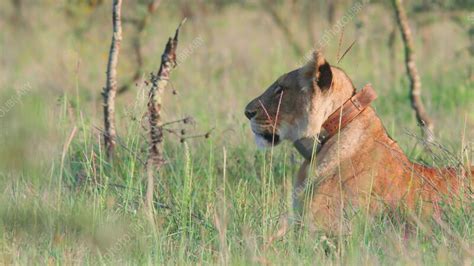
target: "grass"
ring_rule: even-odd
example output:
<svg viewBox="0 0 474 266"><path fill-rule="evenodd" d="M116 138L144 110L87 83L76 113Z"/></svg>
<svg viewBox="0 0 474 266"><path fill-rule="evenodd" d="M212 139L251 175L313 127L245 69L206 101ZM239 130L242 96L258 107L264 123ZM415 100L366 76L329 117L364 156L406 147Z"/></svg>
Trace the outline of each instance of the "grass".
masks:
<svg viewBox="0 0 474 266"><path fill-rule="evenodd" d="M176 97L168 93L165 100L165 116L169 121L191 114L199 124L185 127L188 132L203 132L212 127L216 128L210 139L189 140L184 145L170 135L166 135L165 156L168 162L157 175L155 224L151 225L142 209L145 190L143 162L146 158L147 138L140 119L146 110L145 99L147 88L139 85L132 93L118 97L117 114L119 139L116 159L111 163L104 159L100 130L102 123L99 91L103 85L106 56L109 43L109 30L106 18L109 13L108 6L101 7L91 19L90 28L82 26L80 34L69 29L85 21L70 21L38 5L29 11L39 22L32 26L48 38L29 35L27 31L15 31L15 26L6 24L0 38L10 53L2 53L0 102L1 106L28 82L32 88L0 121L0 260L1 264L249 264L386 264L469 265L473 263L472 247L474 242L473 202L446 211L442 226L429 220L413 224L410 233L406 233L407 221L390 216L366 217L364 210L347 215L352 233L339 238L305 228L293 228L279 240L269 241L279 231L284 213L291 212L292 181L302 160L289 142L269 151L256 150L243 111L246 102L258 94L280 74L291 69L296 61L278 30L263 13L232 6L208 18L208 32L199 29L199 21L188 20L178 52L201 33L205 44L172 73L173 86L180 92ZM435 118L438 141L466 164L471 160L474 118L472 82L465 75L468 58L449 59L454 53L439 53L434 59L432 53L439 44L426 45L417 41L419 69L423 74L423 98L431 115ZM419 133L408 100L408 93L402 65L402 48L397 54L395 63L390 61L384 41L356 44L340 65L351 76L358 87L370 81L381 96L374 104L390 134L396 138L412 159L435 165L451 164L451 157L439 151L441 158L433 158L421 150L417 141L405 132ZM167 36L173 33L178 14L168 14L164 5L145 35L147 57L144 69L154 69ZM119 72L124 81L132 68L129 45L124 41ZM467 43L465 36L453 31L449 37L453 45ZM375 38L380 26L375 23L365 28L366 34ZM336 48L327 47L329 61L334 62ZM349 44L355 33L348 27L345 35ZM235 17L244 18L242 25L234 26ZM395 64L395 76L390 75L390 64ZM442 31L447 25L436 26L433 31ZM373 61L373 49L380 53ZM35 50L29 44L37 39ZM74 127L78 128L68 145ZM234 36L247 36L245 41ZM15 41L3 36L14 36ZM125 29L124 36L132 33Z"/></svg>

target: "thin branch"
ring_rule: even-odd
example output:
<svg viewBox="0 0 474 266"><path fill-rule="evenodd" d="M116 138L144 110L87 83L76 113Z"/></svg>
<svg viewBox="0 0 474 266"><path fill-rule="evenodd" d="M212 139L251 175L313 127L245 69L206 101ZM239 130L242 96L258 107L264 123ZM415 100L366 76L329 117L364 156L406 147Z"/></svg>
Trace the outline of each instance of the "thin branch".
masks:
<svg viewBox="0 0 474 266"><path fill-rule="evenodd" d="M396 18L403 40L405 51L405 65L410 84L410 95L412 108L414 109L418 123L422 126L423 133L424 137L428 142L432 142L434 140L433 131L433 125L432 121L428 115L421 100L421 80L415 62L415 58L414 45L411 31L405 9L404 9L402 0L393 0L394 9L395 9Z"/></svg>
<svg viewBox="0 0 474 266"><path fill-rule="evenodd" d="M163 127L173 124L180 123L189 124L189 123L193 124L194 122L193 118L189 116L181 119L180 119L167 122L166 122L162 124L161 123L161 127Z"/></svg>
<svg viewBox="0 0 474 266"><path fill-rule="evenodd" d="M105 144L107 151L107 157L110 159L113 155L116 143L115 114L115 100L117 89L117 67L120 48L122 37L121 14L121 10L122 0L113 0L113 32L106 75L107 77L106 82L106 86L103 90L102 97L103 95L104 121L104 126L105 130L104 135Z"/></svg>
<svg viewBox="0 0 474 266"><path fill-rule="evenodd" d="M202 138L202 137L207 138L211 137L210 136L210 135L215 128L213 128L211 129L205 133L201 134L192 135L188 136L185 136L181 138L181 142L183 142L187 139Z"/></svg>

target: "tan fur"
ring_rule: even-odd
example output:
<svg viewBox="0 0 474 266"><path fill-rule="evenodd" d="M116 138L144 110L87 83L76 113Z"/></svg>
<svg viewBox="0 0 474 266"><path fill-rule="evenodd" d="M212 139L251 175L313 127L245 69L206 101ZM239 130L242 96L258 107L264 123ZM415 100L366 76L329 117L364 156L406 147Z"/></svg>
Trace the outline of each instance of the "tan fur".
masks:
<svg viewBox="0 0 474 266"><path fill-rule="evenodd" d="M312 163L305 161L299 171L294 185L294 208L301 209L305 203L311 222L317 228L329 230L337 230L342 220L341 213L349 210L365 210L370 213L377 213L383 210L401 208L426 214L433 214L439 217L441 200L447 198L449 203L461 189L466 187L466 180L458 175L454 169L436 169L410 162L397 143L389 137L379 118L372 107L368 107L348 125L324 144ZM349 77L340 69L331 67L320 53L315 53L314 57L308 64L281 77L262 94L247 105L245 114L251 119L252 129L257 136L267 136L267 146L272 144L268 134L272 135L274 139L295 141L301 138L316 136L321 133L321 126L331 113L353 95L355 90ZM312 196L309 202L302 202L304 191L311 184ZM283 87L283 96L279 92L278 85Z"/></svg>

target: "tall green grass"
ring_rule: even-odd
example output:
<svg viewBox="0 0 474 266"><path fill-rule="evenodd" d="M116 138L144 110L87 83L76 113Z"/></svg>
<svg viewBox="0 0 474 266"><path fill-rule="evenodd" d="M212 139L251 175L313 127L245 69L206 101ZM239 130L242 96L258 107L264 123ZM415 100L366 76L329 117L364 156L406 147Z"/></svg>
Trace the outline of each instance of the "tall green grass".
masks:
<svg viewBox="0 0 474 266"><path fill-rule="evenodd" d="M64 146L65 162L61 166L60 159L63 151L58 151L50 167L33 175L29 172L5 176L3 182L4 192L0 198L1 258L3 263L106 264L126 263L163 264L227 263L236 264L325 264L329 263L360 264L457 264L472 263L471 245L474 241L472 201L460 208L449 209L445 215L445 228L429 220L414 225L406 220L393 219L389 216L366 217L363 210L346 216L352 232L340 238L306 227L291 227L288 233L274 241L270 241L282 225L286 213L291 211L292 178L301 160L290 144L267 151L259 151L246 142L229 146L216 145L214 139L190 140L183 144L168 135L165 150L167 163L157 175L155 205L156 209L155 224L150 224L143 209L145 167L143 161L146 156L147 141L139 120L128 120L118 142L117 157L112 163L106 160L99 141L101 132L90 122L82 120L74 125L66 121L68 110L64 107L58 118L63 129L63 142L66 143L74 126L79 127L69 146ZM130 116L138 116L144 112L144 103L139 96Z"/></svg>

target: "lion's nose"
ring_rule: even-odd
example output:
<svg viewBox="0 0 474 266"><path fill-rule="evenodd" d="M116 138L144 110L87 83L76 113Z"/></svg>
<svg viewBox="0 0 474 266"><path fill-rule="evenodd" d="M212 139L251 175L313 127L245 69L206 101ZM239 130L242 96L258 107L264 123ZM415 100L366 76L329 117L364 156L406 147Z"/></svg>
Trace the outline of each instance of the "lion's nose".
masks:
<svg viewBox="0 0 474 266"><path fill-rule="evenodd" d="M245 110L245 115L249 120L251 119L255 116L257 112L255 111L253 111Z"/></svg>

